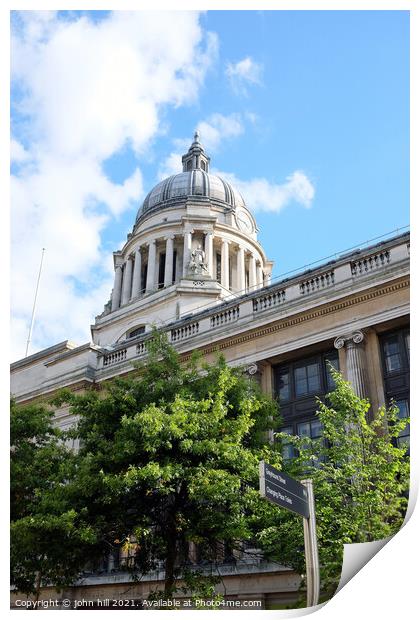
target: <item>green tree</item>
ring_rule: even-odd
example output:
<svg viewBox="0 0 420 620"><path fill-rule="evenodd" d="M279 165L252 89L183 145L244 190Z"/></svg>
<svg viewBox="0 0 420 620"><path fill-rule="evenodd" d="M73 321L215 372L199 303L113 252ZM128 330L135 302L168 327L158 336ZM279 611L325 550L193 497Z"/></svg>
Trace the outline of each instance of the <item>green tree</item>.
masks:
<svg viewBox="0 0 420 620"><path fill-rule="evenodd" d="M65 445L65 437L52 424L53 412L44 405L19 406L12 400L11 407L11 579L14 589L27 595L34 594L38 600L41 584L52 584L58 587L71 584L78 575L85 561L86 546L91 547L95 540L94 532L68 501L66 490L67 481L74 475L75 460L74 455Z"/></svg>
<svg viewBox="0 0 420 620"><path fill-rule="evenodd" d="M369 401L356 396L350 384L344 380L338 372L330 368L337 388L328 395L326 402L319 401L318 415L323 428L323 437L315 441L305 437L292 437L280 432L278 436L283 443L292 443L295 447L297 457L283 463L286 472L298 479L313 478L322 583L324 591L332 595L341 574L343 544L375 541L396 533L404 521L409 484L409 462L405 445L398 446L398 437L408 423L408 419L399 419L398 409L393 405L387 409L383 407L372 413ZM282 515L283 526L281 540L278 531L262 531L260 535L267 548L279 546L283 540L284 525L288 521L292 533L294 520L291 515ZM293 549L289 546L285 551L285 559L290 565L301 568L293 558ZM292 538L292 545L299 544L297 540Z"/></svg>
<svg viewBox="0 0 420 620"><path fill-rule="evenodd" d="M77 472L67 489L77 511L87 511L95 531L100 531L105 553L122 547L133 552L132 567L134 575L143 574L156 567L156 562L163 561L165 570L165 597L171 596L175 590L177 577L184 575L191 585L191 573L188 569L188 544L197 543L210 560L215 560L223 545L237 546L239 542L254 539L259 522L258 514L273 510L258 494L258 464L261 458L281 467L281 456L267 443L267 431L276 412L276 404L260 392L255 384L245 377L242 370L228 367L222 358L212 365L200 363L196 356L187 364L183 364L164 336L155 334L148 344L148 357L135 376L116 379L104 386L101 392L90 391L83 394L63 393L56 402L67 402L79 421L73 435L82 439Z"/></svg>

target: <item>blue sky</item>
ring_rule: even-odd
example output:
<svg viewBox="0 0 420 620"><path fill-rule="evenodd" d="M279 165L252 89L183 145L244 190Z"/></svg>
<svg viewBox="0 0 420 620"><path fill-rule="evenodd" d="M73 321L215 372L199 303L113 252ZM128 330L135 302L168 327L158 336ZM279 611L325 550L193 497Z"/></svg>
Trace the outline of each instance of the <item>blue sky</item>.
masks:
<svg viewBox="0 0 420 620"><path fill-rule="evenodd" d="M169 15L73 12L49 13L44 11L13 16L12 55L12 263L12 330L15 345L14 357L23 356L33 297L34 280L43 245L47 249L32 351L68 338L81 342L89 340L89 325L107 300L112 286L112 251L121 247L143 197L162 176L176 170L176 162L198 126L216 171L234 180L255 213L260 230L259 239L269 257L275 261L275 276L409 224L409 12L399 11L217 11Z"/></svg>

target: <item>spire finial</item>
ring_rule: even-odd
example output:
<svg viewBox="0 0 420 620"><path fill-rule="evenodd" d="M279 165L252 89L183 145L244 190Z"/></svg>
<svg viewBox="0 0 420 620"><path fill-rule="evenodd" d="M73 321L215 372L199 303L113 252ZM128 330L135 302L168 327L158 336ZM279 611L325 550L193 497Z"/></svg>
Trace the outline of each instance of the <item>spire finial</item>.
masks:
<svg viewBox="0 0 420 620"><path fill-rule="evenodd" d="M187 153L182 156L183 171L186 172L194 170L201 170L207 173L208 171L210 159L207 154L206 154L202 145L200 142L200 133L197 128L194 133L194 138L192 143Z"/></svg>

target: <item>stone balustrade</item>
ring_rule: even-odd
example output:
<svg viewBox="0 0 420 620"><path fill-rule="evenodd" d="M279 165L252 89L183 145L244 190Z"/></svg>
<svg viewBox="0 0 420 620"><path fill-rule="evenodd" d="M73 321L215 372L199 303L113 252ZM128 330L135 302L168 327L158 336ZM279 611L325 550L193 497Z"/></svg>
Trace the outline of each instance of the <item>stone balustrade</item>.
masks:
<svg viewBox="0 0 420 620"><path fill-rule="evenodd" d="M224 324L229 323L239 318L240 310L239 305L229 308L221 312L218 312L214 315L210 317L210 324L212 328L220 326Z"/></svg>
<svg viewBox="0 0 420 620"><path fill-rule="evenodd" d="M136 346L136 354L138 355L142 355L146 353L146 342L144 341L139 343Z"/></svg>
<svg viewBox="0 0 420 620"><path fill-rule="evenodd" d="M311 274L306 272L242 297L227 304L197 313L192 321L189 316L185 321L179 320L172 326L168 325L166 331L169 341L173 344L184 342L193 338L204 337L210 332L218 332L243 321L256 321L266 313L281 306L283 312L300 300L348 286L354 286L354 278L363 282L363 277L369 277L372 271L378 272L393 266L404 265L409 258L409 252L406 238L402 237L397 244L373 253L371 248L367 248L365 257L361 251L339 258L331 264L312 270ZM99 353L103 358L103 368L118 364L146 355L146 344L149 334L144 334L130 344L126 343L119 345L125 347L110 353Z"/></svg>
<svg viewBox="0 0 420 620"><path fill-rule="evenodd" d="M264 311L265 310L279 305L286 301L286 291L283 289L270 292L260 296L253 299L253 308L254 312Z"/></svg>
<svg viewBox="0 0 420 620"><path fill-rule="evenodd" d="M334 271L332 270L315 276L308 279L304 281L299 284L300 292L302 295L309 294L334 285Z"/></svg>
<svg viewBox="0 0 420 620"><path fill-rule="evenodd" d="M194 335L198 334L199 330L199 322L197 321L181 327L170 330L170 339L172 343L178 342Z"/></svg>
<svg viewBox="0 0 420 620"><path fill-rule="evenodd" d="M106 367L125 361L127 357L127 349L125 348L123 349L117 350L108 354L106 354L103 358L103 366Z"/></svg>
<svg viewBox="0 0 420 620"><path fill-rule="evenodd" d="M355 260L351 262L351 272L353 276L359 276L385 266L390 263L390 250L386 250L367 257L360 258L359 260Z"/></svg>

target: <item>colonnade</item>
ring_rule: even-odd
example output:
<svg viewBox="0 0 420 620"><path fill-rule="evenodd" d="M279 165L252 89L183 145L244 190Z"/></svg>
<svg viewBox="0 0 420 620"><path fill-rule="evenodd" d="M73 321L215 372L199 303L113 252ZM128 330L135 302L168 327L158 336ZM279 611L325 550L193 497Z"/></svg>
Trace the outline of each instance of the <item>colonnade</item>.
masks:
<svg viewBox="0 0 420 620"><path fill-rule="evenodd" d="M142 293L148 294L156 290L158 286L169 287L175 282L190 275L189 266L193 244L193 238L194 230L188 230L183 233L182 254L182 267L180 273L175 274L174 265L175 235L170 235L154 239L146 243L138 245L125 261L118 257L115 268L114 286L111 298L111 312L142 295ZM269 282L269 274L264 274L262 258L254 254L243 246L223 237L217 237L215 246L214 231L203 231L205 259L207 268L203 275L212 280L217 279L225 289L240 292L256 290ZM163 240L165 244L162 249L165 253L164 273L163 282L157 282L158 256L157 243ZM220 273L214 273L217 268L216 253L220 253ZM147 263L146 280L142 282L143 262ZM234 265L236 272L236 281L232 282L232 269Z"/></svg>

